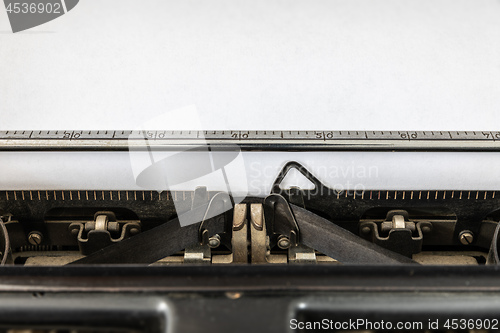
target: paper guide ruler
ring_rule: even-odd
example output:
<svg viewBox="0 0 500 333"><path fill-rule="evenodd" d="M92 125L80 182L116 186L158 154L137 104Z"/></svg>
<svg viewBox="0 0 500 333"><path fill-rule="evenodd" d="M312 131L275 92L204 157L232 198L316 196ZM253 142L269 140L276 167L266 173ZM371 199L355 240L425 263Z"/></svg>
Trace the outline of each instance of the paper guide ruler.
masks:
<svg viewBox="0 0 500 333"><path fill-rule="evenodd" d="M325 151L356 150L435 151L500 151L500 132L484 131L191 131L187 130L183 131L71 131L60 130L56 131L0 131L0 150L25 150L29 151L38 150L121 150L138 149L142 148L164 150L202 150L209 146L211 150L273 151Z"/></svg>

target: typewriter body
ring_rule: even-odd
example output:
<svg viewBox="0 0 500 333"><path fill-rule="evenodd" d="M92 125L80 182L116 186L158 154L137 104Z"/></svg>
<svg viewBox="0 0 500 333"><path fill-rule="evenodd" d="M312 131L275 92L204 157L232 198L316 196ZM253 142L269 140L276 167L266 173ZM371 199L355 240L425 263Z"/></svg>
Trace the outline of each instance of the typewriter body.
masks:
<svg viewBox="0 0 500 333"><path fill-rule="evenodd" d="M325 184L309 169L297 161L288 161L275 176L269 194L244 196L228 191L210 190L202 184L194 188L159 191L153 188L121 190L103 188L55 190L31 188L0 191L2 267L0 271L3 297L0 322L7 333L21 329L56 332L70 329L76 332L102 331L123 332L205 332L257 330L283 332L308 328L296 324L328 321L343 322L356 319L396 321L409 318L416 322L440 321L442 326L448 318L493 320L500 318L500 274L498 270L498 222L500 218L500 191L489 190L355 189L337 189ZM0 133L0 150L11 153L84 151L89 152L176 152L206 155L213 170L222 170L241 152L269 151L324 152L344 151L371 152L455 152L496 154L500 149L500 132L368 132L280 131L194 132L70 131L33 132L19 131ZM136 180L165 182L157 171L171 170L173 155L150 165ZM283 186L284 180L291 171L297 172L314 186L307 188ZM413 331L439 331L443 326L431 328L414 326ZM358 331L384 331L359 325ZM346 327L328 326L330 330L341 331Z"/></svg>

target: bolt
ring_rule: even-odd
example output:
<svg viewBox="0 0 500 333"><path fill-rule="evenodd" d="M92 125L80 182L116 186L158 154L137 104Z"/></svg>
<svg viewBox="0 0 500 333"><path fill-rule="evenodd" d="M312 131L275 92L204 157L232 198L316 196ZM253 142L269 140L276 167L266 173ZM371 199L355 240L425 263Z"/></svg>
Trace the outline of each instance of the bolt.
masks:
<svg viewBox="0 0 500 333"><path fill-rule="evenodd" d="M208 241L208 246L211 248L215 248L219 247L221 242L220 241L220 237L219 235L215 235L211 237L210 237Z"/></svg>
<svg viewBox="0 0 500 333"><path fill-rule="evenodd" d="M424 226L423 226L421 230L422 230L423 233L429 233L431 230L430 226L426 225Z"/></svg>
<svg viewBox="0 0 500 333"><path fill-rule="evenodd" d="M134 227L130 229L130 234L133 235L137 234L139 233L139 229L135 227Z"/></svg>
<svg viewBox="0 0 500 333"><path fill-rule="evenodd" d="M371 232L371 228L367 226L363 226L365 227L362 227L361 232L364 234L369 234Z"/></svg>
<svg viewBox="0 0 500 333"><path fill-rule="evenodd" d="M460 242L464 245L469 245L473 242L474 238L473 234L471 231L467 230L460 232L459 238Z"/></svg>
<svg viewBox="0 0 500 333"><path fill-rule="evenodd" d="M242 295L242 293L240 292L226 292L225 294L227 298L234 300L239 299Z"/></svg>
<svg viewBox="0 0 500 333"><path fill-rule="evenodd" d="M28 240L30 244L35 245L39 245L42 243L43 237L41 233L37 231L32 231L28 236Z"/></svg>
<svg viewBox="0 0 500 333"><path fill-rule="evenodd" d="M282 249L288 249L290 246L290 240L285 236L281 236L278 240L278 247Z"/></svg>

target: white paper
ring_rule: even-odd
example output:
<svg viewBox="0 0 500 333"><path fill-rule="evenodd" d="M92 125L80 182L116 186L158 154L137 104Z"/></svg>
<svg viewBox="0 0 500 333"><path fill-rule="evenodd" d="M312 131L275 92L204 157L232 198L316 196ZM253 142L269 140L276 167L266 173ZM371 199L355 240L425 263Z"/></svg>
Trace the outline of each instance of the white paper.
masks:
<svg viewBox="0 0 500 333"><path fill-rule="evenodd" d="M63 17L22 33L11 34L5 11L0 8L0 130L103 129L131 129L148 122L152 129L193 129L190 120L150 122L154 118L184 107L195 106L203 129L232 130L260 129L317 130L497 130L500 119L500 2L496 0L233 0L191 1L151 0L144 2L128 0L85 0ZM364 167L377 165L378 177L355 179L348 175L332 177L319 175L325 183L333 185L362 182L367 189L498 189L498 153L381 153L345 153L263 154L253 153L244 155L248 176L234 188L260 182L248 191L255 193L268 192L272 181L287 160L301 161L314 172L322 167L339 170L351 165ZM0 189L136 189L134 175L127 153L12 154L0 152ZM257 160L270 174L255 176L251 164Z"/></svg>
<svg viewBox="0 0 500 333"><path fill-rule="evenodd" d="M299 162L327 186L341 190L498 190L500 186L500 153L422 153L416 158L414 153L400 152L395 153L357 152L336 152L334 153L243 153L244 167L239 163L229 163L225 168L232 193L247 195L264 196L270 193L272 184L287 161L293 160ZM0 190L162 190L166 189L181 190L193 190L198 186L207 186L209 190L228 190L220 170L203 177L169 187L159 181L158 186L141 187L137 185L131 165L129 154L125 152L105 153L56 153L45 152L41 153L2 153L0 167ZM296 177L292 177L284 187L306 184ZM180 163L179 168L196 167L189 163L190 159L187 155L184 163Z"/></svg>

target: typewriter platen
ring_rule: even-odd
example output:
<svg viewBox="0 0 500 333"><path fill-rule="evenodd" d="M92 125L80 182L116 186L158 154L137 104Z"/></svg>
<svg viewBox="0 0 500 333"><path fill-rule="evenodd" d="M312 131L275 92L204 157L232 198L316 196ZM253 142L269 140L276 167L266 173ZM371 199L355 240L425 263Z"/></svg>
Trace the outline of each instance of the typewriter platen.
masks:
<svg viewBox="0 0 500 333"><path fill-rule="evenodd" d="M411 313L415 320L450 316L450 312L429 310L429 303L439 304L441 309L456 303L452 313L457 318L498 318L495 293L500 290L498 273L498 222L500 218L500 191L464 190L425 190L417 189L339 190L326 185L300 163L289 160L276 176L270 192L262 196L239 196L229 191L210 191L204 186L182 190L110 190L105 188L56 190L40 189L0 190L0 208L2 227L2 290L38 296L37 302L60 308L57 297L85 291L79 308L58 309L63 316L47 317L43 311L28 316L30 325L51 326L120 329L132 327L140 331L163 331L174 325L177 330L189 328L190 313L199 313L195 320L206 331L237 328L249 321L265 330L288 331L291 318L301 318L306 322L322 318L347 319L362 315L369 319L384 315L393 320ZM500 132L418 132L232 131L191 132L143 131L59 131L47 132L0 132L0 149L13 152L46 151L126 151L153 154L157 152L179 152L204 156L210 160L211 170L222 170L240 151L420 151L456 151L497 153L500 149ZM313 184L313 188L282 187L283 181L291 170L297 171ZM108 313L107 321L98 318L88 297L103 300L101 313ZM147 170L170 170L165 160L159 160ZM13 327L17 327L28 306L10 319ZM147 172L139 175L147 183L166 180L153 178ZM115 301L103 296L113 291L121 293ZM134 306L115 307L124 302L140 304L140 311ZM207 318L218 318L218 324L203 324ZM346 306L340 307L331 298L342 298ZM472 310L468 304L477 304L481 310ZM276 312L274 316L262 316L270 311ZM388 297L374 297L384 292Z"/></svg>

